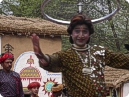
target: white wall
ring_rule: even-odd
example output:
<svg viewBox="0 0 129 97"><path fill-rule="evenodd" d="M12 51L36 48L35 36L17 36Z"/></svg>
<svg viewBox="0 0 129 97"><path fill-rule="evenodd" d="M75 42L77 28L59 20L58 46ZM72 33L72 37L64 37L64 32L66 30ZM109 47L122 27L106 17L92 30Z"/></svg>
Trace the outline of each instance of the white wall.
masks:
<svg viewBox="0 0 129 97"><path fill-rule="evenodd" d="M15 64L14 65L14 71L19 73L22 80L23 87L24 93L27 89L28 91L27 87L29 83L34 82L35 82L35 81L40 83L41 85L40 89L39 90L39 94L38 92L39 97L47 97L51 96L51 87L54 86L52 85L56 83L61 84L62 82L62 74L60 73L55 73L49 72L45 70L40 67L39 66L38 59L34 53L33 51L27 51L29 52L25 52L20 55L16 60ZM34 71L30 73L31 70L32 70ZM29 68L31 69L28 69ZM33 68L35 69L32 69ZM39 72L36 72L37 71Z"/></svg>
<svg viewBox="0 0 129 97"><path fill-rule="evenodd" d="M129 82L125 83L124 82L123 89L123 97L126 97L129 93Z"/></svg>

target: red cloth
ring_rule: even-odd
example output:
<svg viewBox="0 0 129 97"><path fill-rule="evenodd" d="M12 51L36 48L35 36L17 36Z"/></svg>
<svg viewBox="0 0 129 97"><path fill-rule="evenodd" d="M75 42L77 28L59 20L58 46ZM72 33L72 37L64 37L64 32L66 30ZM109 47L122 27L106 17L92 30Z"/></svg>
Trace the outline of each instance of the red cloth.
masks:
<svg viewBox="0 0 129 97"><path fill-rule="evenodd" d="M14 57L12 53L8 52L5 53L0 56L0 64L6 60L7 59L12 59L10 60L14 61Z"/></svg>
<svg viewBox="0 0 129 97"><path fill-rule="evenodd" d="M34 88L34 87L38 87L39 88L41 86L39 82L32 82L30 83L29 83L28 87L27 85L28 90Z"/></svg>

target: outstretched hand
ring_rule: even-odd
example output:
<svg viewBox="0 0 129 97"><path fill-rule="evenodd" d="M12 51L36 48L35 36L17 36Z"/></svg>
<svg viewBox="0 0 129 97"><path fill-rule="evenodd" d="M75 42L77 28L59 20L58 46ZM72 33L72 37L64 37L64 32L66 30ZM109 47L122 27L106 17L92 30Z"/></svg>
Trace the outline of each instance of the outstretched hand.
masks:
<svg viewBox="0 0 129 97"><path fill-rule="evenodd" d="M33 47L33 51L34 49L35 54L39 59L43 58L44 55L43 54L40 48L39 39L39 38L36 34L32 34L30 37L32 41Z"/></svg>

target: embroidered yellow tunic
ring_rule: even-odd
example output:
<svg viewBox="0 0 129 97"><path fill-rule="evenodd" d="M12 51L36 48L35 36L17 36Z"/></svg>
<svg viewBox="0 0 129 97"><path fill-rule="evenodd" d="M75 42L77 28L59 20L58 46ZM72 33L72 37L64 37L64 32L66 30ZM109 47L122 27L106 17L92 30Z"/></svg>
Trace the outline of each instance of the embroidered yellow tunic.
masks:
<svg viewBox="0 0 129 97"><path fill-rule="evenodd" d="M50 61L49 65L45 67L41 64L40 63L40 67L44 68L46 70L53 72L62 72L63 77L65 81L65 84L68 89L68 93L73 97L106 97L106 89L104 81L104 69L105 65L106 65L117 68L129 69L129 55L114 53L108 50L105 50L105 48L96 46L94 46L90 48L90 58L91 62L92 74L84 76L82 73L83 65L81 60L77 54L74 49L71 48L67 50L63 51L57 52L51 55L47 55L50 57Z"/></svg>

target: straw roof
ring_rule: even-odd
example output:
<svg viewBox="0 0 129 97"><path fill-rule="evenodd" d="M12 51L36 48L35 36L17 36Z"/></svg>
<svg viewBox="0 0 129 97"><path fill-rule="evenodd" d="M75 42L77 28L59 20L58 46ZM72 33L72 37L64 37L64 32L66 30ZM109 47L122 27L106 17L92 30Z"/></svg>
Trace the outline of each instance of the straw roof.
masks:
<svg viewBox="0 0 129 97"><path fill-rule="evenodd" d="M9 15L11 16L0 15L0 33L3 34L7 34L11 33L15 34L19 34L19 33L23 35L30 35L32 33L36 33L40 35L66 35L67 33L66 28L67 30L67 27L62 25L57 24L43 19L38 18L34 18L18 17L13 16Z"/></svg>
<svg viewBox="0 0 129 97"><path fill-rule="evenodd" d="M113 87L117 88L118 87L123 83L128 81L129 79L129 70L122 69L118 69L106 66L105 68L105 72L103 73L105 73L105 77L106 85L109 87Z"/></svg>

